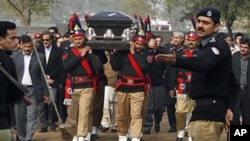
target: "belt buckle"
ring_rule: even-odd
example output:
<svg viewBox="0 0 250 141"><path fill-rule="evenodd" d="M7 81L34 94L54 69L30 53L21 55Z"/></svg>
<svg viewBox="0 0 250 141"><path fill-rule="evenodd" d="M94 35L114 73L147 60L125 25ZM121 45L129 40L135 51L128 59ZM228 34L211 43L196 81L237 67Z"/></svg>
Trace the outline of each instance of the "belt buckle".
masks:
<svg viewBox="0 0 250 141"><path fill-rule="evenodd" d="M241 85L240 88L242 89L246 89L246 85Z"/></svg>
<svg viewBox="0 0 250 141"><path fill-rule="evenodd" d="M134 84L134 81L131 79L127 79L127 83L132 84Z"/></svg>

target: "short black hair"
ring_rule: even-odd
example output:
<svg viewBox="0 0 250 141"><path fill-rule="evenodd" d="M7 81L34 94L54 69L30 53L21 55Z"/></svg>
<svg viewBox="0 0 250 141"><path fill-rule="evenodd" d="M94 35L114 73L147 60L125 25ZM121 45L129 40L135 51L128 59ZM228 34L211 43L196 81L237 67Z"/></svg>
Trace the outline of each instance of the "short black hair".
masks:
<svg viewBox="0 0 250 141"><path fill-rule="evenodd" d="M64 32L66 33L62 36L68 38L70 37L70 32Z"/></svg>
<svg viewBox="0 0 250 141"><path fill-rule="evenodd" d="M250 48L250 39L246 37L245 37L241 39L240 44L247 44Z"/></svg>
<svg viewBox="0 0 250 141"><path fill-rule="evenodd" d="M12 30L16 29L16 24L12 22L6 21L0 21L0 37L1 37L5 38L7 35L7 30Z"/></svg>
<svg viewBox="0 0 250 141"><path fill-rule="evenodd" d="M45 35L49 35L49 38L52 40L54 40L54 38L53 34L48 31L43 31L42 34L42 38L44 34Z"/></svg>
<svg viewBox="0 0 250 141"><path fill-rule="evenodd" d="M56 26L52 26L51 28L50 26L48 30L52 30L50 29L54 30L55 33L58 33L58 28Z"/></svg>
<svg viewBox="0 0 250 141"><path fill-rule="evenodd" d="M218 35L219 38L223 38L224 39L226 35L226 34L222 32L219 32Z"/></svg>
<svg viewBox="0 0 250 141"><path fill-rule="evenodd" d="M244 37L244 36L241 32L237 32L235 35L235 39L239 36Z"/></svg>
<svg viewBox="0 0 250 141"><path fill-rule="evenodd" d="M160 40L163 41L163 37L159 35L157 35L156 34L155 39L158 38L162 39Z"/></svg>
<svg viewBox="0 0 250 141"><path fill-rule="evenodd" d="M224 39L230 37L233 42L233 38L230 34L226 34L224 38Z"/></svg>
<svg viewBox="0 0 250 141"><path fill-rule="evenodd" d="M30 36L25 34L20 36L20 41L18 42L23 43L27 43L32 42L32 40Z"/></svg>

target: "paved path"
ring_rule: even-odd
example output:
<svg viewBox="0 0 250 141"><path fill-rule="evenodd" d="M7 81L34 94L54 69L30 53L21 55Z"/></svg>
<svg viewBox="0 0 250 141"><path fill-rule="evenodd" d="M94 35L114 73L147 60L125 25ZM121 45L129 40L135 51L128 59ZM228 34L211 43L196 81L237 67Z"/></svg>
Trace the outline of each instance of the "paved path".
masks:
<svg viewBox="0 0 250 141"><path fill-rule="evenodd" d="M167 130L169 129L167 116L165 111L163 118L163 120L161 123L161 129L159 133L155 133L154 130L154 128L151 129L151 134L147 135L143 135L143 137L144 141L175 141L177 133L177 132L172 133L168 133ZM38 128L34 135L33 141L61 141L61 134L59 128L57 128L56 132L52 132L40 133L38 132ZM118 141L118 138L116 133L106 132L104 133L99 133L99 138L97 139L94 140L96 141ZM222 136L221 141L226 141L226 133L224 132ZM188 141L187 137L185 137L183 141ZM14 133L13 136L15 136Z"/></svg>

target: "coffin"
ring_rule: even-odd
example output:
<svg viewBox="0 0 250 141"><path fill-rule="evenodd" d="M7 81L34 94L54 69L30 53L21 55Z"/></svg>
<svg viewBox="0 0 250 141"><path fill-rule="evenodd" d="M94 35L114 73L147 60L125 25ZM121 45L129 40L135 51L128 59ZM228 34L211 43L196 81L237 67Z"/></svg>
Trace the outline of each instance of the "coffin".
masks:
<svg viewBox="0 0 250 141"><path fill-rule="evenodd" d="M133 19L132 21L131 17L121 12L115 11L104 11L92 16L87 19L86 20L86 25L88 26L87 35L86 35L88 40L87 43L91 48L96 49L108 49L106 50L112 49L116 49L125 50L129 49L129 41L130 41L132 37L131 32L131 28L133 24Z"/></svg>

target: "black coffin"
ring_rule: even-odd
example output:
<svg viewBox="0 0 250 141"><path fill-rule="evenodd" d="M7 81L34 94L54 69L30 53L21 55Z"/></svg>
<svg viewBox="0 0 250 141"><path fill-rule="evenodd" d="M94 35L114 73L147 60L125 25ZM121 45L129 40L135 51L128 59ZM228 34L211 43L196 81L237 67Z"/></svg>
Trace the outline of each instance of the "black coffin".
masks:
<svg viewBox="0 0 250 141"><path fill-rule="evenodd" d="M88 40L87 44L91 46L91 48L96 49L126 49L126 51L129 47L129 42L131 38L130 31L133 21L129 16L121 12L113 11L104 11L92 16L87 19L86 18L86 23L89 28L88 27L88 32L87 36Z"/></svg>

